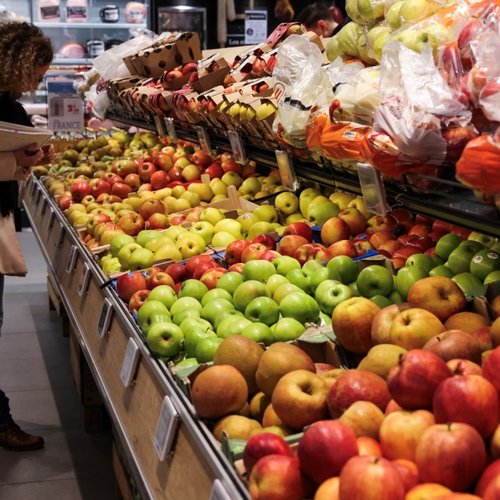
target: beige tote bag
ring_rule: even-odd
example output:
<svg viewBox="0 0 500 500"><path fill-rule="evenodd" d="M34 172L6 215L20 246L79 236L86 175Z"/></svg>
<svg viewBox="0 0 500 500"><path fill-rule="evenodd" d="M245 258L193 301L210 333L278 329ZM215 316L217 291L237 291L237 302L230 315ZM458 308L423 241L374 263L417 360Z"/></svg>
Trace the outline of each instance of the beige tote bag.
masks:
<svg viewBox="0 0 500 500"><path fill-rule="evenodd" d="M25 276L28 271L16 233L15 228L14 219L12 215L8 217L0 217L0 274L19 276Z"/></svg>

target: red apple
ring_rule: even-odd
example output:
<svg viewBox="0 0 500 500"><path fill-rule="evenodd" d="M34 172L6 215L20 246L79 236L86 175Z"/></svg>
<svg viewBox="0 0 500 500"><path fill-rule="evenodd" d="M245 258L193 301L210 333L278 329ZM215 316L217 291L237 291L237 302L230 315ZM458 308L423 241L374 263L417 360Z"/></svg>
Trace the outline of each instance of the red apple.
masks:
<svg viewBox="0 0 500 500"><path fill-rule="evenodd" d="M500 460L495 460L486 467L482 473L476 485L474 490L474 494L484 499L485 492L489 485L496 477L500 477Z"/></svg>
<svg viewBox="0 0 500 500"><path fill-rule="evenodd" d="M159 272L150 278L147 285L148 289L152 290L156 287L162 285L167 285L174 289L175 283L171 276L165 272Z"/></svg>
<svg viewBox="0 0 500 500"><path fill-rule="evenodd" d="M164 203L160 200L155 198L148 198L140 204L139 213L145 220L148 220L152 215L156 213L165 214L166 212Z"/></svg>
<svg viewBox="0 0 500 500"><path fill-rule="evenodd" d="M379 215L374 218L372 223L371 230L374 232L385 230L386 231L395 231L399 228L399 223L397 219L390 215L383 216Z"/></svg>
<svg viewBox="0 0 500 500"><path fill-rule="evenodd" d="M448 330L430 339L423 347L423 349L434 353L446 362L454 358L466 359L476 363L481 363L481 349L478 341L470 334L464 331L458 330Z"/></svg>
<svg viewBox="0 0 500 500"><path fill-rule="evenodd" d="M129 174L123 179L123 183L127 185L131 188L131 192L137 192L141 184L141 181L138 175L134 173L135 174ZM116 181L119 182L121 181Z"/></svg>
<svg viewBox="0 0 500 500"><path fill-rule="evenodd" d="M221 163L221 167L224 172L224 173L231 172L229 171L234 172L239 174L241 170L241 168L239 164L235 162L233 158L229 158Z"/></svg>
<svg viewBox="0 0 500 500"><path fill-rule="evenodd" d="M443 360L433 353L419 349L413 349L402 355L398 363L395 363L391 370L387 379L387 385L391 396L399 405L406 409L431 409L434 393L439 384L446 379L453 376L452 372Z"/></svg>
<svg viewBox="0 0 500 500"><path fill-rule="evenodd" d="M377 313L373 320L371 328L371 337L374 345L390 343L390 332L393 320L398 316L400 312L410 309L412 305L406 302L397 304L393 304L382 309Z"/></svg>
<svg viewBox="0 0 500 500"><path fill-rule="evenodd" d="M129 301L128 308L131 313L137 312L140 308L146 302L150 292L151 291L147 289L139 290L133 294Z"/></svg>
<svg viewBox="0 0 500 500"><path fill-rule="evenodd" d="M265 456L272 455L276 455L293 456L292 450L287 442L281 437L273 433L267 432L263 432L249 439L243 452L243 461L247 474L250 474L252 469L256 462Z"/></svg>
<svg viewBox="0 0 500 500"><path fill-rule="evenodd" d="M243 274L243 270L244 264L242 263L235 263L228 268L228 272L237 272L241 274Z"/></svg>
<svg viewBox="0 0 500 500"><path fill-rule="evenodd" d="M353 258L357 256L353 243L349 240L345 240L334 243L328 247L328 251L332 258L336 256L343 255Z"/></svg>
<svg viewBox="0 0 500 500"><path fill-rule="evenodd" d="M330 477L338 475L346 463L350 458L358 455L358 448L355 434L346 424L336 421L325 420L317 422L307 429L299 443L297 453L302 469L306 474L319 484Z"/></svg>
<svg viewBox="0 0 500 500"><path fill-rule="evenodd" d="M486 359L483 364L483 375L487 380L491 382L496 389L500 395L500 372L499 368L500 364L500 347L496 347L490 355Z"/></svg>
<svg viewBox="0 0 500 500"><path fill-rule="evenodd" d="M122 228L125 233L131 236L137 236L137 234L145 228L145 221L143 217L139 214L130 212L126 214L120 218L117 224Z"/></svg>
<svg viewBox="0 0 500 500"><path fill-rule="evenodd" d="M412 236L421 237L427 236L431 229L429 225L416 223L408 232L408 236Z"/></svg>
<svg viewBox="0 0 500 500"><path fill-rule="evenodd" d="M186 269L184 264L179 263L175 263L170 265L165 269L165 272L171 276L175 284L184 281L186 277Z"/></svg>
<svg viewBox="0 0 500 500"><path fill-rule="evenodd" d="M273 237L268 234L263 234L256 236L251 242L252 244L257 243L261 244L265 246L270 250L276 250L276 242Z"/></svg>
<svg viewBox="0 0 500 500"><path fill-rule="evenodd" d="M268 251L268 247L260 243L252 243L247 246L242 250L241 255L241 263L245 263L251 260L258 260L262 254Z"/></svg>
<svg viewBox="0 0 500 500"><path fill-rule="evenodd" d="M162 154L164 153L161 153L156 156L152 160L155 166L160 170L167 172L169 171L173 164L172 158L168 153Z"/></svg>
<svg viewBox="0 0 500 500"><path fill-rule="evenodd" d="M422 436L417 446L416 457L416 462L422 482L429 482L438 483L449 488L453 491L464 491L471 487L483 470L486 464L486 451L484 442L478 431L468 424L461 423L436 424L427 429Z"/></svg>
<svg viewBox="0 0 500 500"><path fill-rule="evenodd" d="M107 194L111 192L112 187L108 182L101 178L100 178L92 185L91 189L91 193L96 199L100 194L105 193Z"/></svg>
<svg viewBox="0 0 500 500"><path fill-rule="evenodd" d="M370 251L374 251L375 249L373 245L368 241L358 241L354 243L354 247L357 255L360 256L367 254Z"/></svg>
<svg viewBox="0 0 500 500"><path fill-rule="evenodd" d="M384 251L388 252L392 257L397 249L403 248L403 244L398 241L390 240L381 244L377 250L380 251Z"/></svg>
<svg viewBox="0 0 500 500"><path fill-rule="evenodd" d="M357 209L353 207L347 207L340 211L337 217L345 221L349 226L351 235L356 235L362 232L366 229L366 220L362 213Z"/></svg>
<svg viewBox="0 0 500 500"><path fill-rule="evenodd" d="M301 236L307 240L310 244L312 241L313 235L311 227L307 223L298 221L291 224L286 227L282 234L283 236L292 235L297 235Z"/></svg>
<svg viewBox="0 0 500 500"><path fill-rule="evenodd" d="M193 278L194 273L198 265L207 260L212 261L215 259L210 255L205 254L201 254L189 258L186 262L185 266L185 270L186 278L190 279Z"/></svg>
<svg viewBox="0 0 500 500"><path fill-rule="evenodd" d="M153 190L157 190L162 189L166 187L168 183L168 176L166 172L162 170L158 170L154 172L153 172L150 178L150 182Z"/></svg>
<svg viewBox="0 0 500 500"><path fill-rule="evenodd" d="M414 237L410 238L407 242L407 245L411 247L415 247L417 249L422 253L431 248L435 246L435 241L431 238L429 236L426 236L422 237Z"/></svg>
<svg viewBox="0 0 500 500"><path fill-rule="evenodd" d="M410 256L421 253L421 252L418 248L410 246L406 246L408 247L401 248L395 251L392 255L393 258L401 258L405 260L406 261Z"/></svg>
<svg viewBox="0 0 500 500"><path fill-rule="evenodd" d="M349 240L351 234L350 227L347 222L340 218L336 217L332 217L325 222L322 227L321 232L321 239L324 244L329 246L336 242L344 240Z"/></svg>
<svg viewBox="0 0 500 500"><path fill-rule="evenodd" d="M167 216L163 214L159 213L155 213L148 218L144 227L151 230L156 229L164 229L169 227L169 221Z"/></svg>
<svg viewBox="0 0 500 500"><path fill-rule="evenodd" d="M340 500L351 500L355 499L372 500L403 500L405 495L405 488L400 474L394 465L388 460L384 458L371 456L358 456L350 459L343 468L340 474L340 481L339 496Z"/></svg>
<svg viewBox="0 0 500 500"><path fill-rule="evenodd" d="M192 155L191 160L194 164L198 166L203 168L208 167L212 164L212 157L209 155L200 150L198 150Z"/></svg>
<svg viewBox="0 0 500 500"><path fill-rule="evenodd" d="M249 246L251 242L247 240L235 240L229 244L226 248L225 253L225 259L228 265L230 266L237 263L241 262L241 255L244 249Z"/></svg>
<svg viewBox="0 0 500 500"><path fill-rule="evenodd" d="M392 232L383 230L375 233L371 236L369 241L374 247L377 250L385 243L392 240L396 240L396 237Z"/></svg>
<svg viewBox="0 0 500 500"><path fill-rule="evenodd" d="M357 440L359 455L369 455L382 457L382 450L380 444L376 439L366 436L359 436Z"/></svg>
<svg viewBox="0 0 500 500"><path fill-rule="evenodd" d="M198 66L196 62L187 62L189 63L185 63L182 67L182 74L184 75L194 72L192 71L197 71Z"/></svg>
<svg viewBox="0 0 500 500"><path fill-rule="evenodd" d="M71 187L71 194L76 203L80 203L82 199L91 194L91 188L88 182L82 179L83 180L76 180Z"/></svg>
<svg viewBox="0 0 500 500"><path fill-rule="evenodd" d="M389 214L393 217L400 223L404 222L405 221L412 221L413 219L413 215L408 210L401 208L399 208L394 210Z"/></svg>
<svg viewBox="0 0 500 500"><path fill-rule="evenodd" d="M447 365L452 371L454 375L482 375L483 371L481 367L477 364L468 360L460 359L452 359L446 362Z"/></svg>
<svg viewBox="0 0 500 500"><path fill-rule="evenodd" d="M411 461L404 459L397 459L391 461L398 471L400 475L405 489L405 493L409 491L419 483L418 469L415 463Z"/></svg>
<svg viewBox="0 0 500 500"><path fill-rule="evenodd" d="M385 411L385 415L389 415L391 413L398 411L402 411L405 409L398 404L392 399L391 399L388 404Z"/></svg>
<svg viewBox="0 0 500 500"><path fill-rule="evenodd" d="M118 296L123 300L128 303L134 293L140 290L146 289L146 283L145 279L140 272L130 272L121 275L118 277L116 285L117 291Z"/></svg>
<svg viewBox="0 0 500 500"><path fill-rule="evenodd" d="M216 163L212 163L210 166L205 169L204 173L209 175L211 180L215 178L221 178L224 174L224 172L221 167L220 164Z"/></svg>
<svg viewBox="0 0 500 500"><path fill-rule="evenodd" d="M155 266L151 266L151 267L144 269L141 273L145 280L147 285L150 279L155 275L160 272L163 272L162 268Z"/></svg>
<svg viewBox="0 0 500 500"><path fill-rule="evenodd" d="M259 258L259 260L266 260L270 262L271 262L275 259L281 256L281 254L274 250L268 250L262 254Z"/></svg>
<svg viewBox="0 0 500 500"><path fill-rule="evenodd" d="M206 272L210 269L214 268L219 267L219 265L214 259L208 260L209 259L206 260L201 262L197 265L192 277L194 279L199 280L203 275Z"/></svg>
<svg viewBox="0 0 500 500"><path fill-rule="evenodd" d="M307 261L316 259L316 255L321 251L327 251L326 247L320 244L314 243L307 243L300 246L295 252L293 256L300 263L302 267Z"/></svg>
<svg viewBox="0 0 500 500"><path fill-rule="evenodd" d="M165 80L168 81L174 80L183 76L183 73L180 71L175 69L173 70L168 71L165 77Z"/></svg>

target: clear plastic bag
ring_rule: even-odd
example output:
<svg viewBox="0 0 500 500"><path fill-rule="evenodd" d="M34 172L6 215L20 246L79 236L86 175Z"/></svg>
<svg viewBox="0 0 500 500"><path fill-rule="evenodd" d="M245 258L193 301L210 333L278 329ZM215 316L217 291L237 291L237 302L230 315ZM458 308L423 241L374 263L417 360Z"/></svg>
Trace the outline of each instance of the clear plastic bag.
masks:
<svg viewBox="0 0 500 500"><path fill-rule="evenodd" d="M277 62L273 72L273 83L278 106L276 118L273 125L273 129L280 139L298 149L306 149L306 135L305 131L312 108L327 108L333 97L326 75L322 68L323 57L319 48L306 37L291 35L282 44L276 56Z"/></svg>

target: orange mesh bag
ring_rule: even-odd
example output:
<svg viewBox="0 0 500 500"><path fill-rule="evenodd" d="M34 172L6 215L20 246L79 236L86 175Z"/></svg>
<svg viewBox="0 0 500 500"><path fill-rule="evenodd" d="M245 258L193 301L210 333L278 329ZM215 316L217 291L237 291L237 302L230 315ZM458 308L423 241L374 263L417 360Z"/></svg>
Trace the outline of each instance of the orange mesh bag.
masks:
<svg viewBox="0 0 500 500"><path fill-rule="evenodd" d="M347 159L360 161L365 159L362 153L362 144L364 136L371 131L371 127L360 125L353 122L348 123L344 122L337 123L328 122L324 128L321 137L321 148L325 156L338 160L347 160Z"/></svg>

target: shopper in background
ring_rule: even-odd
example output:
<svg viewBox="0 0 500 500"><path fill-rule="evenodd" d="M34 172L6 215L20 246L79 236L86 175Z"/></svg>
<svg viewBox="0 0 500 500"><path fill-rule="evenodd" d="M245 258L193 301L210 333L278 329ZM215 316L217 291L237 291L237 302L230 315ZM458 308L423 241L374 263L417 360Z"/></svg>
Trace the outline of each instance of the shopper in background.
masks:
<svg viewBox="0 0 500 500"><path fill-rule="evenodd" d="M44 36L40 29L28 23L9 22L0 25L0 121L27 126L33 126L23 106L17 101L23 94L37 89L50 65L53 58L53 49L50 40ZM18 193L18 181L28 177L33 166L51 162L54 156L53 145L46 145L38 150L34 144L22 150L8 153L0 153L0 209L0 334L3 321L3 300L4 274L22 276L28 272L15 232L13 212L17 205ZM0 389L0 447L11 450L20 451L39 449L44 446L43 438L25 433L14 421L10 413L9 401L4 392Z"/></svg>
<svg viewBox="0 0 500 500"><path fill-rule="evenodd" d="M338 24L333 19L330 9L324 5L319 3L315 3L309 5L303 9L297 17L296 21L302 24L307 30L313 32L326 38L330 37Z"/></svg>

